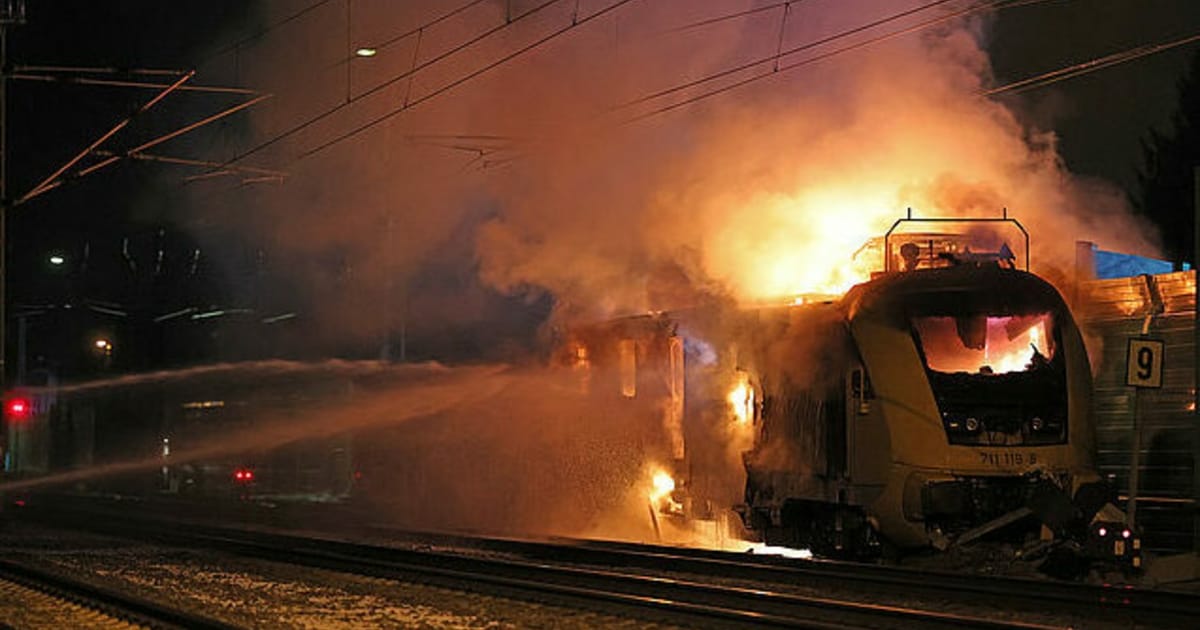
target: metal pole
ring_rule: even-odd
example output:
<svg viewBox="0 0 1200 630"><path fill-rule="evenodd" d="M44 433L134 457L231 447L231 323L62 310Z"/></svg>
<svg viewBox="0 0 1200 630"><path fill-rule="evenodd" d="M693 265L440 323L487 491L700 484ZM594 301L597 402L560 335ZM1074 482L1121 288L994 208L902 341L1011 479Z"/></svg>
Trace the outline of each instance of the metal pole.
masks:
<svg viewBox="0 0 1200 630"><path fill-rule="evenodd" d="M1130 464L1128 498L1126 512L1126 524L1133 531L1136 524L1136 513L1139 487L1140 483L1140 458L1142 446L1142 433L1139 425L1140 405L1140 387L1135 387L1133 394L1133 407Z"/></svg>
<svg viewBox="0 0 1200 630"><path fill-rule="evenodd" d="M0 4L0 395L6 391L6 331L5 324L7 315L5 306L7 297L5 283L7 272L6 220L10 204L7 183L7 63L7 26L23 24L25 17L24 0ZM9 431L6 421L0 416L0 456L4 455L3 450ZM13 433L12 438L15 446L10 451L14 468L16 463L16 443L19 434Z"/></svg>
<svg viewBox="0 0 1200 630"><path fill-rule="evenodd" d="M1194 357L1193 406L1193 426L1192 445L1193 479L1192 495L1193 499L1193 551L1200 555L1200 281L1200 271L1197 267L1200 262L1200 202L1200 165L1194 169L1194 205L1193 212L1194 234L1194 247L1192 255L1193 280L1196 290L1193 329Z"/></svg>
<svg viewBox="0 0 1200 630"><path fill-rule="evenodd" d="M25 314L18 317L18 338L17 361L17 370L15 382L18 386L26 384L27 364L27 340L28 318Z"/></svg>
<svg viewBox="0 0 1200 630"><path fill-rule="evenodd" d="M7 315L5 309L7 296L5 282L7 273L6 220L10 204L8 194L6 174L7 160L7 77L5 70L7 63L7 21L10 16L4 14L0 19L0 392L5 391L6 365L5 361L6 337L5 323Z"/></svg>

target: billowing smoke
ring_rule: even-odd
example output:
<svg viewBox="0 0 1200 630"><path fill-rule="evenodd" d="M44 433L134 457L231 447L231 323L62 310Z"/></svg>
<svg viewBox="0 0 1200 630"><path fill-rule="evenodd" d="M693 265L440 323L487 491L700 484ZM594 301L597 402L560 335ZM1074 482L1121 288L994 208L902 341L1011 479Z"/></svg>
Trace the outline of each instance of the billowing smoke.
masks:
<svg viewBox="0 0 1200 630"><path fill-rule="evenodd" d="M583 47L556 61L563 71L529 76L516 93L533 96L523 134L539 132L546 117L562 121L564 128L510 168L511 176L493 179L503 206L483 230L478 243L485 277L501 288L544 287L570 307L599 313L679 306L661 301L661 283L686 276L692 288L750 299L814 292L837 293L865 278L863 268L850 265L853 254L911 207L916 216L999 216L1005 207L1032 232L1034 269L1059 278L1070 272L1074 239L1099 240L1112 247L1151 254L1152 242L1113 187L1071 176L1060 161L1053 132L1023 127L1008 103L980 95L992 85L980 18L959 19L840 54L632 124L615 123L770 70L770 64L602 116L595 111L784 50L903 12L923 2L803 2L791 4L782 38L778 37L783 9L667 35L652 34L679 24L681 16L664 10L642 33L615 28L621 37L605 51ZM780 60L785 66L971 5L953 2ZM728 14L731 3L703 2L692 10L702 15ZM633 7L621 24L640 22ZM580 97L563 106L563 91ZM1019 234L1006 234L1019 252Z"/></svg>
<svg viewBox="0 0 1200 630"><path fill-rule="evenodd" d="M1052 277L1068 278L1076 239L1096 240L1113 249L1153 254L1154 242L1113 186L1072 176L1060 160L1053 131L1026 127L1016 113L1020 97L981 95L994 85L985 48L989 11L965 11L985 2L897 0L810 0L762 9L743 0L605 1L466 0L455 5L439 2L322 4L292 20L283 8L263 8L267 34L215 55L203 70L277 95L254 113L250 133L229 150L241 163L283 167L291 174L281 187L236 187L220 195L200 194L202 211L267 237L275 268L292 275L327 337L377 338L389 327L485 327L512 306L490 292L523 297L550 296L562 314L604 315L691 303L698 293L753 299L803 293L838 293L864 278L877 261L851 257L911 207L916 216L998 216L1005 207L1032 232L1034 269ZM361 45L378 46L373 58L353 54ZM330 35L333 23L346 26L345 37Z"/></svg>

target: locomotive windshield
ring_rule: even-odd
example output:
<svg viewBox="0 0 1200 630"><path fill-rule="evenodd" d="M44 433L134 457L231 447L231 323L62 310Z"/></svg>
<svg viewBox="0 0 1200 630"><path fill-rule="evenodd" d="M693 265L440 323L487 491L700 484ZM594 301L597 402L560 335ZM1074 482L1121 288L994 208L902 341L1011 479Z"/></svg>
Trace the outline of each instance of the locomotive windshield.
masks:
<svg viewBox="0 0 1200 630"><path fill-rule="evenodd" d="M1053 320L1051 313L1046 312L1028 315L991 316L987 315L915 317L913 324L929 370L944 373L961 373L995 375L1026 371L1048 363L1054 357Z"/></svg>
<svg viewBox="0 0 1200 630"><path fill-rule="evenodd" d="M1065 363L1059 344L1061 340L1054 311L1033 309L1006 312L1002 309L979 309L982 300L972 304L965 294L957 312L949 308L931 313L914 313L911 317L913 332L950 444L1003 446L1058 444L1066 440L1067 408Z"/></svg>

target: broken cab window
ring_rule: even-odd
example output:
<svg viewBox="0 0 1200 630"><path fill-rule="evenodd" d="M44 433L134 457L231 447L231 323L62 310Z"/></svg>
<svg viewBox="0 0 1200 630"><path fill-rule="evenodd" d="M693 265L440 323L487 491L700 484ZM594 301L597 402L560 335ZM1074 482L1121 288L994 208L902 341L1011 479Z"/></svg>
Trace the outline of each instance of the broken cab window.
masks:
<svg viewBox="0 0 1200 630"><path fill-rule="evenodd" d="M1033 370L1048 363L1054 356L1053 318L1050 312L1027 315L994 315L930 316L913 318L913 324L928 369L941 373L1001 374Z"/></svg>

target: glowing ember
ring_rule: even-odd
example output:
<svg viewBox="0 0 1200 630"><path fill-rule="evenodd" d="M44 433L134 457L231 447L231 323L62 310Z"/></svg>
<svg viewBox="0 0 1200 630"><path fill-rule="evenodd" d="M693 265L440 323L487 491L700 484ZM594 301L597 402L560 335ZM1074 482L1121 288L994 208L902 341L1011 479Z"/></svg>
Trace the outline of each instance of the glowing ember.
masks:
<svg viewBox="0 0 1200 630"><path fill-rule="evenodd" d="M648 497L652 512L671 515L682 515L685 506L673 496L677 486L672 475L662 469L656 469L651 479L651 487L648 493Z"/></svg>
<svg viewBox="0 0 1200 630"><path fill-rule="evenodd" d="M652 489L649 494L649 497L652 502L656 503L668 495L675 490L675 482L671 475L664 471L660 470L653 475L652 482Z"/></svg>
<svg viewBox="0 0 1200 630"><path fill-rule="evenodd" d="M750 543L745 550L751 553L765 555L776 555L789 558L802 559L810 559L814 557L810 550L768 545L764 543Z"/></svg>
<svg viewBox="0 0 1200 630"><path fill-rule="evenodd" d="M744 374L739 374L738 381L728 395L727 399L731 407L735 421L739 424L747 424L753 419L754 413L755 396L753 388L749 384L748 377Z"/></svg>

